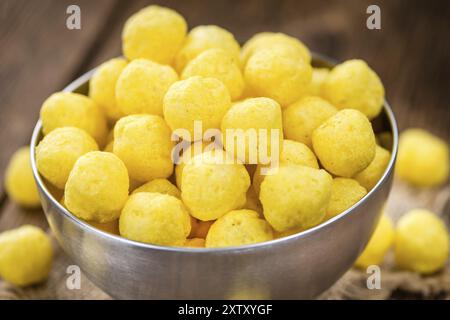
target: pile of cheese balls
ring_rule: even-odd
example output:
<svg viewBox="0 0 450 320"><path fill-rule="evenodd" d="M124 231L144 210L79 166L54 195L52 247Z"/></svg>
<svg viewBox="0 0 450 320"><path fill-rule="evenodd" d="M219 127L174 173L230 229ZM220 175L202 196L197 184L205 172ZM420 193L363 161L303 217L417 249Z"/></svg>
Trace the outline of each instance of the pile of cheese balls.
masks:
<svg viewBox="0 0 450 320"><path fill-rule="evenodd" d="M377 74L363 60L349 60L331 69L311 67L311 53L301 41L285 34L265 32L254 35L241 47L231 33L217 25L197 26L188 32L185 19L174 10L150 5L130 17L124 27L122 37L124 58L111 59L98 67L90 80L89 96L67 92L54 93L43 103L40 114L44 137L36 149L36 163L39 172L58 201L74 215L101 230L133 240L158 245L214 248L243 245L267 241L299 232L315 226L341 213L355 204L375 186L383 174L391 158L390 152L382 146L383 137L374 134L371 121L381 113L385 90ZM200 121L203 129L237 130L262 129L279 132L279 166L262 173L269 163L251 163L247 156L228 164L222 160L230 153L225 144L211 149L211 141L195 138L195 121ZM37 191L18 186L25 172L11 165L6 183L9 194L23 204L31 206L38 202ZM189 134L182 142L190 146L181 153L182 162L174 165L173 151L177 143L171 135L180 128ZM447 156L447 167L434 176L425 173L428 184L446 179L448 172L448 153L438 151L433 164L442 167L442 157ZM405 151L402 174L420 184L420 173L410 173L412 152ZM245 154L250 150L249 139L243 139ZM442 149L441 145L433 144L431 150ZM260 141L256 141L257 149L265 147ZM3 238L20 237L6 233Z"/></svg>

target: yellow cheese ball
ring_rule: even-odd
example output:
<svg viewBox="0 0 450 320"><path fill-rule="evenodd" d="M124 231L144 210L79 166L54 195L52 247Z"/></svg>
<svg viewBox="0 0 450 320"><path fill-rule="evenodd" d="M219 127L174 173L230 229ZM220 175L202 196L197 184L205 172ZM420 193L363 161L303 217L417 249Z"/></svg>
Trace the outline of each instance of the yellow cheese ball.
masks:
<svg viewBox="0 0 450 320"><path fill-rule="evenodd" d="M141 58L149 59L162 64L170 64L185 40L187 29L187 24L183 17L175 11L168 8L152 5L141 10L130 17L125 24L122 34L122 47L124 55L130 60Z"/></svg>
<svg viewBox="0 0 450 320"><path fill-rule="evenodd" d="M47 134L53 130L60 127L69 127L67 126L77 127L84 130L96 140L99 145L104 146L108 132L106 119L98 106L92 99L80 94L68 92L59 92L53 94L45 100L41 108L40 113L44 134Z"/></svg>
<svg viewBox="0 0 450 320"><path fill-rule="evenodd" d="M159 193L166 194L179 198L181 197L181 193L176 186L172 184L169 180L158 178L160 179L155 179L150 181L135 189L132 193L133 194L141 192Z"/></svg>
<svg viewBox="0 0 450 320"><path fill-rule="evenodd" d="M358 181L360 185L364 187L369 192L376 184L382 176L385 171L390 160L391 156L390 152L383 148L377 145L376 148L375 156L374 160L370 163L368 167L359 173L354 176L354 179Z"/></svg>
<svg viewBox="0 0 450 320"><path fill-rule="evenodd" d="M40 207L40 201L37 187L33 176L30 159L30 147L22 147L14 153L10 160L5 172L5 188L8 195L13 201L25 207Z"/></svg>
<svg viewBox="0 0 450 320"><path fill-rule="evenodd" d="M64 202L69 211L78 217L84 220L105 223L117 219L128 197L129 181L127 170L124 164L118 157L111 153L98 151L92 151L80 157L76 162L70 174L65 187L65 197Z"/></svg>
<svg viewBox="0 0 450 320"><path fill-rule="evenodd" d="M356 109L364 113L370 119L375 118L381 111L384 100L384 88L382 82L374 71L362 60L350 60L338 65L331 70L325 81L322 92L324 97L339 109L348 109L346 108Z"/></svg>
<svg viewBox="0 0 450 320"><path fill-rule="evenodd" d="M447 181L449 173L449 150L446 142L426 131L421 129L414 128L406 130L401 134L399 142L399 147L396 165L396 174L401 178L408 182L418 186L430 187L442 184Z"/></svg>
<svg viewBox="0 0 450 320"><path fill-rule="evenodd" d="M337 113L337 109L327 101L319 97L313 96L307 96L292 104L283 110L283 121L284 131L286 138L304 143L311 148L312 146L312 134L314 130L324 122Z"/></svg>
<svg viewBox="0 0 450 320"><path fill-rule="evenodd" d="M366 189L359 184L356 180L345 178L334 178L332 185L332 190L330 202L328 207L325 219L329 219L343 212L352 206L365 196L367 193Z"/></svg>
<svg viewBox="0 0 450 320"><path fill-rule="evenodd" d="M245 66L250 57L256 52L263 49L276 47L277 48L282 48L285 50L290 50L293 54L298 55L304 59L307 63L311 63L311 55L307 47L299 40L286 34L281 33L265 32L256 34L247 41L242 48L241 57L242 65Z"/></svg>
<svg viewBox="0 0 450 320"><path fill-rule="evenodd" d="M283 142L283 146L282 151L280 155L280 164L283 165L293 164L294 165L301 165L317 169L319 169L318 161L312 150L302 143L290 140L285 139ZM260 191L260 186L265 176L261 174L261 170L264 166L258 165L256 170L253 176L253 188L258 195Z"/></svg>
<svg viewBox="0 0 450 320"><path fill-rule="evenodd" d="M402 216L398 222L395 237L395 260L397 265L401 268L425 274L431 274L441 269L445 266L449 253L449 240L448 231L442 221L433 213L424 209L415 209Z"/></svg>
<svg viewBox="0 0 450 320"><path fill-rule="evenodd" d="M205 239L199 238L193 238L191 239L187 239L184 245L185 247L198 248L204 248L205 246Z"/></svg>
<svg viewBox="0 0 450 320"><path fill-rule="evenodd" d="M313 68L312 77L312 79L307 91L308 95L313 96L322 96L322 89L326 79L330 72L330 70L326 68Z"/></svg>
<svg viewBox="0 0 450 320"><path fill-rule="evenodd" d="M211 248L237 246L269 241L273 239L273 231L269 224L264 220L260 218L257 212L250 210L243 209L241 210L234 210L229 212L214 222L210 229L206 238L205 246Z"/></svg>
<svg viewBox="0 0 450 320"><path fill-rule="evenodd" d="M181 201L173 196L157 193L142 192L131 195L121 213L119 222L120 234L124 237L132 240L159 245L180 246L184 245L185 241L191 230L190 219L188 212Z"/></svg>
<svg viewBox="0 0 450 320"><path fill-rule="evenodd" d="M171 140L171 131L165 122L161 117L153 115L132 115L120 119L115 126L114 141L113 152L124 162L127 167L129 175L132 179L143 182L149 181L156 178L167 178L173 173L173 164L171 155L174 144Z"/></svg>
<svg viewBox="0 0 450 320"><path fill-rule="evenodd" d="M306 229L314 226L320 223L323 219L330 201L332 189L332 178L326 171L298 165L288 165L275 168L266 175L262 183L259 196L264 210L264 215L266 219L276 231L281 232L294 228L299 228Z"/></svg>
<svg viewBox="0 0 450 320"><path fill-rule="evenodd" d="M116 120L123 116L123 115L116 103L116 84L119 77L124 69L127 65L127 60L120 58L114 58L100 65L96 70L90 80L89 89L89 97L96 102L98 106L102 109L104 114L112 121Z"/></svg>
<svg viewBox="0 0 450 320"><path fill-rule="evenodd" d="M181 189L183 202L186 204L192 216L202 221L215 220L231 210L239 208L246 202L246 193L250 185L250 179L244 165L227 161L225 152L215 152L209 151L196 156L189 161L185 166L182 173L182 180Z"/></svg>
<svg viewBox="0 0 450 320"><path fill-rule="evenodd" d="M183 46L175 58L175 68L180 74L187 64L201 53L209 49L218 48L225 50L237 61L239 61L240 47L233 35L228 31L220 27L213 25L202 25L194 28L190 31Z"/></svg>
<svg viewBox="0 0 450 320"><path fill-rule="evenodd" d="M256 52L251 56L246 65L244 71L244 77L247 84L254 93L258 96L263 96L271 98L278 102L284 107L296 101L305 92L311 81L312 75L312 69L311 65L298 55L293 54L287 51L279 50L275 48L267 48Z"/></svg>
<svg viewBox="0 0 450 320"><path fill-rule="evenodd" d="M117 235L121 234L119 232L119 221L118 219L108 222L104 223L100 223L93 221L91 221L87 222L87 223L100 230L111 234Z"/></svg>
<svg viewBox="0 0 450 320"><path fill-rule="evenodd" d="M192 227L190 237L195 238L207 239L206 238L206 237L212 224L216 221L215 220L213 221L197 221L197 223Z"/></svg>
<svg viewBox="0 0 450 320"><path fill-rule="evenodd" d="M209 148L210 144L209 142L201 141L200 140L192 143L188 148L183 151L179 159L178 163L175 167L175 178L176 184L180 189L181 187L182 175L182 172L186 163L192 158L197 155L205 151L209 151L206 149Z"/></svg>
<svg viewBox="0 0 450 320"><path fill-rule="evenodd" d="M375 157L376 143L375 136L371 124L365 115L358 110L348 109L344 109L334 115L313 131L312 140L315 153L325 169L335 175L345 177L352 177L352 176L368 167Z"/></svg>
<svg viewBox="0 0 450 320"><path fill-rule="evenodd" d="M254 164L262 162L267 163L267 160L278 156L282 148L283 137L282 116L280 105L275 101L269 98L260 97L247 99L241 102L234 103L222 119L221 128L223 136L223 143L224 147L229 153L233 153L234 157L239 159L245 163L250 163ZM277 154L272 154L273 147ZM272 141L272 134L276 140ZM273 146L273 141L277 144Z"/></svg>
<svg viewBox="0 0 450 320"><path fill-rule="evenodd" d="M163 112L163 99L167 91L172 84L178 80L178 76L174 70L169 66L161 65L146 59L138 59L129 63L124 69L117 81L116 90L116 99L121 112L126 115L146 113L162 116Z"/></svg>
<svg viewBox="0 0 450 320"><path fill-rule="evenodd" d="M47 179L51 183L58 188L63 189L75 162L81 156L91 151L98 151L98 146L94 139L83 130L75 127L62 127L54 130L44 137L36 149L36 163L39 173Z"/></svg>
<svg viewBox="0 0 450 320"><path fill-rule="evenodd" d="M361 269L366 269L372 265L378 265L382 264L386 254L393 244L394 243L395 233L393 224L391 220L387 215L383 213L368 243L363 251L356 261L355 266Z"/></svg>
<svg viewBox="0 0 450 320"><path fill-rule="evenodd" d="M231 99L228 90L222 82L214 78L195 76L184 80L178 81L171 86L164 98L164 105L163 110L165 119L172 130L183 129L189 131L190 137L182 137L186 140L194 141L194 121L201 121L203 131L214 128L220 128L220 124L223 117L231 105Z"/></svg>
<svg viewBox="0 0 450 320"><path fill-rule="evenodd" d="M245 85L242 73L238 64L233 55L222 49L217 48L213 49L209 49L200 54L188 63L181 75L182 80L194 76L212 77L220 80L228 88L232 100L235 100L241 96Z"/></svg>
<svg viewBox="0 0 450 320"><path fill-rule="evenodd" d="M53 258L53 250L50 238L44 231L34 226L29 225L25 225L18 228L0 233L0 277L4 280L18 286L26 286L36 284L45 280L50 272Z"/></svg>

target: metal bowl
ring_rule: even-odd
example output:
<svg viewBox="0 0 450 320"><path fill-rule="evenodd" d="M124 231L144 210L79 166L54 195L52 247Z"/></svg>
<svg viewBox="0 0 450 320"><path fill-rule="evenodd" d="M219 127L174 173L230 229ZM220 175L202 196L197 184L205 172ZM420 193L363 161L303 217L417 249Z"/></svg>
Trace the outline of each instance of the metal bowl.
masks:
<svg viewBox="0 0 450 320"><path fill-rule="evenodd" d="M44 211L53 233L64 250L83 271L92 282L114 298L127 299L219 299L242 298L287 299L309 299L315 297L334 284L352 265L368 241L379 218L381 210L390 192L398 143L398 133L395 117L386 101L382 114L373 121L374 130L390 132L392 157L386 170L377 185L359 202L341 214L311 229L288 237L251 245L218 249L204 249L165 247L137 242L103 232L78 219L68 211L53 197L37 170L35 160L35 148L42 137L41 122L36 123L31 142L31 159L34 176L37 182ZM92 70L69 85L64 90L87 94ZM331 66L335 64L315 54L314 66Z"/></svg>

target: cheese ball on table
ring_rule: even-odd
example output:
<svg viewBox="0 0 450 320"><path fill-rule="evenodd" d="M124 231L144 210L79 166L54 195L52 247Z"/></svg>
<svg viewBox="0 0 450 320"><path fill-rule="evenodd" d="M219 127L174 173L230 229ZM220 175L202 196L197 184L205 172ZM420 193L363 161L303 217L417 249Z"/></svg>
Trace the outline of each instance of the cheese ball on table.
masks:
<svg viewBox="0 0 450 320"><path fill-rule="evenodd" d="M22 206L32 208L40 206L40 200L38 190L33 175L30 159L30 147L22 147L14 153L9 162L5 172L5 188L8 195L12 200Z"/></svg>
<svg viewBox="0 0 450 320"><path fill-rule="evenodd" d="M282 118L280 105L275 101L269 98L260 97L262 98L252 98L233 104L222 119L221 128L223 136L223 144L226 151L245 163L250 163L254 164L264 162L278 156L282 149L283 135ZM272 155L273 150L278 154Z"/></svg>
<svg viewBox="0 0 450 320"><path fill-rule="evenodd" d="M117 219L128 197L129 181L127 170L124 164L118 157L111 153L98 151L92 151L80 157L76 162L70 174L65 187L64 202L68 210L78 217L84 220L105 223Z"/></svg>
<svg viewBox="0 0 450 320"><path fill-rule="evenodd" d="M150 181L135 189L132 193L133 194L141 192L145 192L158 193L166 194L179 198L181 197L181 194L177 187L172 184L169 180L158 178L160 179L155 179Z"/></svg>
<svg viewBox="0 0 450 320"><path fill-rule="evenodd" d="M65 184L76 161L79 157L91 151L98 151L98 146L94 139L83 130L75 127L62 127L52 131L42 139L36 149L36 163L39 173L55 186L60 189L64 189Z"/></svg>
<svg viewBox="0 0 450 320"><path fill-rule="evenodd" d="M132 240L159 245L180 246L184 245L191 229L189 214L181 201L173 196L157 193L142 192L131 195L121 213L119 222L120 234L124 237Z"/></svg>
<svg viewBox="0 0 450 320"><path fill-rule="evenodd" d="M376 148L375 156L374 160L370 163L368 167L359 173L354 176L354 179L358 181L360 185L364 187L369 192L376 184L382 176L385 171L390 160L391 156L390 152L383 148L377 145Z"/></svg>
<svg viewBox="0 0 450 320"><path fill-rule="evenodd" d="M269 224L264 220L260 218L256 211L242 209L244 210L235 210L229 212L217 220L211 227L206 238L205 246L211 248L237 246L269 241L273 239L273 231Z"/></svg>
<svg viewBox="0 0 450 320"><path fill-rule="evenodd" d="M165 119L172 130L183 129L189 131L190 137L182 137L186 140L194 141L194 121L200 121L203 131L214 128L219 128L223 117L231 105L231 99L228 91L224 84L215 78L208 78L196 76L175 83L171 86L164 98L164 105L163 110Z"/></svg>
<svg viewBox="0 0 450 320"><path fill-rule="evenodd" d="M287 164L301 165L317 169L319 169L318 161L312 150L308 148L305 144L298 142L290 140L284 139L283 144L282 151L280 155L280 165L289 165ZM258 165L256 170L253 176L253 189L258 195L260 190L260 185L264 179L265 175L261 174L262 165Z"/></svg>
<svg viewBox="0 0 450 320"><path fill-rule="evenodd" d="M163 100L164 96L171 85L178 80L178 76L174 70L169 66L161 65L146 59L138 59L129 63L124 69L117 81L116 90L116 95L117 103L121 112L126 115L146 113L162 116L163 110Z"/></svg>
<svg viewBox="0 0 450 320"><path fill-rule="evenodd" d="M326 171L297 165L281 166L271 174L271 171L265 177L261 185L260 193L259 197L263 206L264 216L269 223L276 231L281 232L295 228L307 229L319 224L323 219L330 201L332 189L332 178Z"/></svg>
<svg viewBox="0 0 450 320"><path fill-rule="evenodd" d="M136 181L145 182L157 178L167 178L173 173L173 164L171 156L172 149L174 144L171 140L171 131L165 122L161 117L153 115L130 115L119 120L115 126L113 151L125 164L128 170L129 176Z"/></svg>
<svg viewBox="0 0 450 320"><path fill-rule="evenodd" d="M117 106L115 93L116 91L116 84L119 77L124 69L127 65L127 60L120 58L114 58L102 64L98 67L90 80L89 87L89 97L96 102L110 121L115 121L124 115Z"/></svg>
<svg viewBox="0 0 450 320"><path fill-rule="evenodd" d="M240 47L233 35L229 31L214 25L202 25L194 28L190 31L183 46L178 53L175 59L175 68L180 74L187 64L201 53L209 49L216 48L222 49L229 53L237 61L239 61Z"/></svg>
<svg viewBox="0 0 450 320"><path fill-rule="evenodd" d="M53 94L45 100L41 108L40 113L43 129L45 135L49 133L53 130L60 127L76 127L84 130L97 141L101 147L105 144L108 132L106 119L98 106L92 99L80 94L68 92L59 92Z"/></svg>
<svg viewBox="0 0 450 320"><path fill-rule="evenodd" d="M188 208L192 216L202 221L215 220L231 210L239 208L246 203L246 193L250 185L250 178L243 164L227 162L225 152L213 152L209 151L195 157L185 165L182 174L182 180L181 189L183 201Z"/></svg>
<svg viewBox="0 0 450 320"><path fill-rule="evenodd" d="M393 224L391 220L387 215L383 213L380 218L375 230L370 239L364 250L355 262L355 266L361 269L366 269L372 265L378 265L382 264L386 254L393 244L395 237L395 232Z"/></svg>
<svg viewBox="0 0 450 320"><path fill-rule="evenodd" d="M359 184L356 180L345 178L334 178L332 185L332 190L330 202L328 207L325 219L327 220L343 212L352 206L365 196L367 193L366 189Z"/></svg>
<svg viewBox="0 0 450 320"><path fill-rule="evenodd" d="M312 66L300 56L292 53L274 48L268 48L254 53L250 58L247 63L244 70L244 78L250 90L254 92L257 96L262 96L274 99L284 107L294 102L302 96L311 82L312 74Z"/></svg>
<svg viewBox="0 0 450 320"><path fill-rule="evenodd" d="M284 132L287 139L289 139L304 143L311 148L312 146L312 134L314 130L324 122L337 113L337 109L327 101L321 98L309 96L303 98L287 107L287 108L283 110L283 120Z"/></svg>
<svg viewBox="0 0 450 320"><path fill-rule="evenodd" d="M228 52L222 49L214 48L216 49L210 49L205 51L189 62L182 72L181 77L183 80L193 76L211 77L220 80L228 89L232 100L238 99L242 94L245 85L242 73L238 64L239 62L235 60L235 57Z"/></svg>
<svg viewBox="0 0 450 320"><path fill-rule="evenodd" d="M122 34L122 47L124 55L130 60L141 58L149 59L162 64L170 64L181 47L185 39L187 30L187 24L183 17L173 10L155 5L151 5L141 10L130 17L125 24Z"/></svg>
<svg viewBox="0 0 450 320"><path fill-rule="evenodd" d="M449 152L447 143L439 138L421 129L407 129L400 136L399 143L399 147L396 165L396 173L401 179L418 186L428 187L437 186L447 181L449 172Z"/></svg>
<svg viewBox="0 0 450 320"><path fill-rule="evenodd" d="M368 167L375 157L376 146L375 137L371 124L365 115L356 110L350 109L346 109L338 112L313 131L312 140L314 151L324 168L335 175L343 177L351 177Z"/></svg>
<svg viewBox="0 0 450 320"><path fill-rule="evenodd" d="M4 280L18 286L26 286L36 284L42 282L47 278L51 268L53 257L53 250L50 238L45 232L38 228L30 225L25 225L18 228L0 233L0 277Z"/></svg>
<svg viewBox="0 0 450 320"><path fill-rule="evenodd" d="M241 55L242 66L245 66L248 60L254 53L267 48L272 48L274 47L280 49L280 48L287 51L291 51L293 55L297 55L304 59L306 63L311 63L311 55L308 48L299 40L295 38L282 33L263 32L256 34L247 41L242 48Z"/></svg>
<svg viewBox="0 0 450 320"><path fill-rule="evenodd" d="M395 260L398 267L424 274L431 274L441 269L445 266L449 253L449 242L448 231L442 221L433 213L424 209L415 209L402 216L398 222L395 237Z"/></svg>
<svg viewBox="0 0 450 320"><path fill-rule="evenodd" d="M349 60L333 68L327 77L323 87L323 96L339 109L345 109L349 108L358 110L365 114L369 119L373 119L381 112L384 100L384 88L382 82L374 71L362 60Z"/></svg>

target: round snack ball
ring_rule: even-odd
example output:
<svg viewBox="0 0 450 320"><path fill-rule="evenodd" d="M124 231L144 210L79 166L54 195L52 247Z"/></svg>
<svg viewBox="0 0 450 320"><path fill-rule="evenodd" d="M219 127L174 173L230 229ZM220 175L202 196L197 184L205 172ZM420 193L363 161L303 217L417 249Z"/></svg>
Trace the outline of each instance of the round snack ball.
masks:
<svg viewBox="0 0 450 320"><path fill-rule="evenodd" d="M366 270L369 266L374 265L378 265L382 264L385 256L388 251L394 243L395 233L393 224L391 220L387 215L383 213L368 243L363 251L356 261L355 264L356 267Z"/></svg>
<svg viewBox="0 0 450 320"><path fill-rule="evenodd" d="M284 139L283 144L282 151L280 155L280 165L300 165L309 167L319 169L318 161L312 150L308 148L305 144L298 142L290 140ZM258 165L256 170L253 176L253 189L258 195L260 191L260 186L265 176L261 174L262 165Z"/></svg>
<svg viewBox="0 0 450 320"><path fill-rule="evenodd" d="M120 58L114 58L100 65L96 70L90 80L89 87L89 97L96 102L106 115L109 120L114 121L123 116L123 114L117 106L115 93L116 91L116 84L119 77L124 69L127 65L127 60Z"/></svg>
<svg viewBox="0 0 450 320"><path fill-rule="evenodd" d="M30 159L30 148L28 147L23 147L16 151L11 158L5 172L5 189L9 197L15 202L25 207L40 207L40 201L37 187L33 176Z"/></svg>
<svg viewBox="0 0 450 320"><path fill-rule="evenodd" d="M443 222L433 213L424 209L415 209L402 216L397 224L395 239L395 260L397 265L401 268L425 274L431 274L441 269L445 266L449 253L449 243L448 232Z"/></svg>
<svg viewBox="0 0 450 320"><path fill-rule="evenodd" d="M175 11L168 8L152 5L141 10L130 17L125 24L122 34L122 47L124 55L130 60L141 58L149 59L162 64L170 64L185 40L187 29L187 24L183 17Z"/></svg>
<svg viewBox="0 0 450 320"><path fill-rule="evenodd" d="M139 192L130 196L124 207L120 216L119 225L121 236L132 240L159 245L179 246L183 246L191 230L190 217L182 202L178 199L169 195L158 193Z"/></svg>
<svg viewBox="0 0 450 320"><path fill-rule="evenodd" d="M211 77L220 80L228 89L232 100L235 100L241 96L245 86L244 79L237 61L233 55L222 49L217 48L213 49L208 49L189 62L182 72L181 77L183 80L193 76Z"/></svg>
<svg viewBox="0 0 450 320"><path fill-rule="evenodd" d="M276 47L277 48L283 48L284 50L288 50L292 52L292 54L298 55L304 59L307 63L311 63L311 55L308 48L299 40L295 38L282 33L262 32L255 35L246 42L243 47L241 53L241 57L242 65L245 66L250 57L256 52L263 49Z"/></svg>
<svg viewBox="0 0 450 320"><path fill-rule="evenodd" d="M187 239L184 245L185 247L198 248L204 248L205 246L205 239L201 238L193 238L191 239Z"/></svg>
<svg viewBox="0 0 450 320"><path fill-rule="evenodd" d="M211 226L215 221L197 221L197 223L192 227L190 236L194 238L198 238L205 239L208 233Z"/></svg>
<svg viewBox="0 0 450 320"><path fill-rule="evenodd" d="M276 231L281 232L294 228L308 229L320 223L323 219L330 201L332 189L332 178L326 171L298 165L287 165L274 168L272 172L268 172L261 184L259 197L263 206L264 214L266 219Z"/></svg>
<svg viewBox="0 0 450 320"><path fill-rule="evenodd" d="M215 220L231 210L239 208L246 203L246 193L250 185L250 179L244 165L227 160L225 152L220 152L216 150L215 152L209 151L196 156L189 161L185 166L182 173L182 180L181 189L183 202L186 204L192 216L202 221Z"/></svg>
<svg viewBox="0 0 450 320"><path fill-rule="evenodd" d="M202 25L194 28L190 31L183 46L175 58L175 68L180 74L187 64L201 53L209 49L215 48L219 48L224 50L234 57L235 61L239 61L240 47L233 35L229 31L214 25Z"/></svg>
<svg viewBox="0 0 450 320"><path fill-rule="evenodd" d="M390 160L391 156L390 152L383 148L377 145L376 148L375 156L374 160L370 163L368 167L359 173L354 176L354 179L358 181L360 185L364 187L369 192L376 184L382 176L385 171Z"/></svg>
<svg viewBox="0 0 450 320"><path fill-rule="evenodd" d="M116 90L116 95L117 103L121 112L126 115L146 113L162 116L163 112L163 99L167 91L172 84L178 80L178 76L174 70L169 66L161 65L146 59L138 59L129 63L124 69L117 81Z"/></svg>
<svg viewBox="0 0 450 320"><path fill-rule="evenodd" d="M331 198L327 211L325 221L343 212L352 206L365 196L367 193L366 189L359 184L356 180L345 178L333 178Z"/></svg>
<svg viewBox="0 0 450 320"><path fill-rule="evenodd" d="M159 193L163 194L167 194L173 196L177 198L181 198L181 193L176 186L172 184L169 180L160 178L159 179L155 179L150 181L135 189L132 193L133 194L141 192Z"/></svg>
<svg viewBox="0 0 450 320"><path fill-rule="evenodd" d="M251 56L246 65L244 71L244 77L247 84L254 93L258 96L263 96L271 98L277 101L284 107L294 102L302 96L311 82L312 73L312 69L311 65L298 55L295 55L288 51L280 50L273 48L268 48L256 52Z"/></svg>
<svg viewBox="0 0 450 320"><path fill-rule="evenodd" d="M439 138L424 130L415 128L406 130L401 134L399 141L399 147L396 165L396 174L401 178L408 182L418 186L424 186L426 187L437 186L447 181L449 173L449 151L447 143Z"/></svg>
<svg viewBox="0 0 450 320"><path fill-rule="evenodd" d="M124 162L128 170L129 176L133 179L141 182L145 182L157 178L167 178L173 173L173 164L171 155L174 144L171 140L171 131L165 122L161 117L153 115L132 115L120 119L116 124L115 127L113 152Z"/></svg>
<svg viewBox="0 0 450 320"><path fill-rule="evenodd" d="M105 223L117 219L128 197L129 181L127 170L124 164L118 157L111 153L98 151L92 151L80 157L76 162L70 174L65 187L64 202L69 211L79 218L84 220Z"/></svg>
<svg viewBox="0 0 450 320"><path fill-rule="evenodd" d="M34 226L29 225L25 225L18 228L0 233L0 277L4 280L18 286L26 286L36 284L45 280L50 272L53 258L53 250L50 238L44 231Z"/></svg>
<svg viewBox="0 0 450 320"><path fill-rule="evenodd" d="M117 235L121 234L119 232L119 221L118 219L108 222L104 223L100 223L92 221L87 222L87 223L96 228L100 230L111 234Z"/></svg>
<svg viewBox="0 0 450 320"><path fill-rule="evenodd" d="M225 247L234 246L238 246L273 240L273 231L269 224L264 220L260 218L257 212L250 210L243 209L229 212L214 222L210 229L206 238L205 246L209 248Z"/></svg>
<svg viewBox="0 0 450 320"><path fill-rule="evenodd" d="M312 134L314 130L324 122L337 113L337 109L327 101L321 98L313 96L309 96L303 98L287 107L283 111L283 125L286 138L304 143L309 147L312 147Z"/></svg>
<svg viewBox="0 0 450 320"><path fill-rule="evenodd" d="M326 68L313 68L312 77L312 79L307 91L308 95L313 96L322 96L322 92L323 84L324 84L327 77L330 72L330 70Z"/></svg>
<svg viewBox="0 0 450 320"><path fill-rule="evenodd" d="M43 129L45 135L49 133L53 130L60 127L76 127L84 130L97 141L99 145L104 146L108 132L106 119L95 102L91 99L83 95L70 92L59 92L53 94L45 100L41 108L40 113Z"/></svg>
<svg viewBox="0 0 450 320"><path fill-rule="evenodd" d="M172 130L180 129L184 129L188 131L190 135L190 139L183 137L187 140L193 141L194 135L194 121L201 121L203 131L214 128L219 128L223 117L231 105L231 99L228 90L222 82L214 78L195 76L184 80L178 81L171 86L164 98L164 105L163 110L165 119Z"/></svg>
<svg viewBox="0 0 450 320"><path fill-rule="evenodd" d="M39 173L55 186L60 189L64 189L65 184L76 161L79 157L91 151L98 151L98 146L94 139L83 130L75 127L62 127L52 131L42 139L36 149L36 163Z"/></svg>
<svg viewBox="0 0 450 320"><path fill-rule="evenodd" d="M233 153L234 157L239 159L245 163L249 163L254 164L264 162L278 156L282 149L283 137L282 117L280 105L275 101L269 98L260 97L247 99L241 102L234 103L222 119L221 128L223 136L223 143L224 147L229 153ZM278 154L272 155L273 150ZM272 136L276 139L272 142ZM273 145L274 141L277 145Z"/></svg>
<svg viewBox="0 0 450 320"><path fill-rule="evenodd" d="M346 108L356 109L364 113L369 119L373 119L381 112L385 95L383 84L375 72L362 60L349 60L334 67L328 75L324 84L322 92L323 96L339 109L348 109Z"/></svg>
<svg viewBox="0 0 450 320"><path fill-rule="evenodd" d="M323 166L328 171L338 176L347 177L351 177L368 167L375 157L376 143L375 136L371 124L365 115L359 111L351 109L344 109L334 115L313 131L312 140L315 153Z"/></svg>

